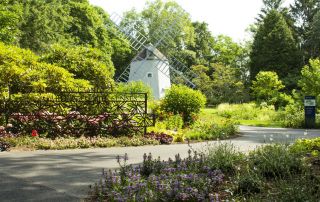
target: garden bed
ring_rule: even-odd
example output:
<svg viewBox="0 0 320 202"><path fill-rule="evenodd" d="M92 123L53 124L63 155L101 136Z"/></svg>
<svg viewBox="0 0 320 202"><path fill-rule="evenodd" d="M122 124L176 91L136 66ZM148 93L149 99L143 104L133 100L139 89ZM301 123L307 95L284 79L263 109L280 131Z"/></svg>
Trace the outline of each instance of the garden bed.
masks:
<svg viewBox="0 0 320 202"><path fill-rule="evenodd" d="M277 144L261 147L246 155L239 152L231 145L225 144L210 148L207 151L199 152L190 149L188 158L182 159L177 154L174 159L166 161L162 161L158 158L153 158L151 154L143 156L143 165L137 166L127 165L128 156L126 154L122 159L118 156L118 161L120 169L111 171L103 171L101 180L91 188L87 201L233 201L269 201L271 198L276 201L318 201L320 197L320 167L319 146L320 138L312 140L300 140L291 146Z"/></svg>

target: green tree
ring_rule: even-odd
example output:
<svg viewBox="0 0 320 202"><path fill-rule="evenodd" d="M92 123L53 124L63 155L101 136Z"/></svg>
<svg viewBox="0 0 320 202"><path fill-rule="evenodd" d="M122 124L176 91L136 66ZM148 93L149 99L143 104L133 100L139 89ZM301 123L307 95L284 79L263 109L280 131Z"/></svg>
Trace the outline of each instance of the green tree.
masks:
<svg viewBox="0 0 320 202"><path fill-rule="evenodd" d="M164 2L161 0L156 0L154 1L148 1L145 8L139 13L133 9L125 14L124 20L122 23L123 26L131 26L135 25L138 29L148 37L150 43L155 45L159 40L163 38L162 42L158 48L164 53L170 52L174 49L180 50L192 45L194 42L194 28L191 21L189 14L183 10L181 6L176 3L177 2L171 1Z"/></svg>
<svg viewBox="0 0 320 202"><path fill-rule="evenodd" d="M285 80L285 83L288 89L293 89L296 85L296 81L289 81L290 77L295 77L297 76L302 62L302 58L298 48L297 42L294 38L292 31L288 25L282 14L275 10L271 10L266 16L263 21L259 26L253 42L252 51L250 55L251 62L250 63L250 76L252 81L255 78L259 71L273 71L277 73L281 79Z"/></svg>
<svg viewBox="0 0 320 202"><path fill-rule="evenodd" d="M256 76L256 80L252 82L252 86L251 88L253 96L257 99L258 102L267 102L267 104L272 105L276 104L279 98L280 94L280 90L284 89L285 86L283 85L276 72L268 71L260 71Z"/></svg>
<svg viewBox="0 0 320 202"><path fill-rule="evenodd" d="M246 95L244 84L241 80L237 75L237 69L229 66L225 66L220 64L213 64L214 71L212 75L212 91L211 95L212 96L207 99L213 104L218 104L226 102L229 103L237 103L245 101L247 99L245 95Z"/></svg>
<svg viewBox="0 0 320 202"><path fill-rule="evenodd" d="M310 30L308 36L308 38L305 43L305 46L308 47L309 51L309 57L312 58L320 57L320 10L313 18L313 22L311 23Z"/></svg>
<svg viewBox="0 0 320 202"><path fill-rule="evenodd" d="M42 57L42 61L58 66L62 67L75 75L75 78L89 80L94 87L98 89L109 89L113 87L113 83L114 69L111 59L110 55L106 54L101 50L88 47L79 46L69 47L64 47L60 45L52 45L50 52Z"/></svg>
<svg viewBox="0 0 320 202"><path fill-rule="evenodd" d="M309 65L305 65L301 71L301 78L298 83L301 90L305 95L312 95L317 96L319 102L320 100L320 60L318 59L312 59L309 61Z"/></svg>
<svg viewBox="0 0 320 202"><path fill-rule="evenodd" d="M34 91L49 92L57 93L66 90L87 89L93 88L88 81L81 79L75 79L73 74L72 74L65 69L61 67L56 66L41 62L39 62L39 58L33 53L29 50L21 49L17 47L5 45L2 43L0 43L0 88L4 93L9 91L14 94L17 93L22 93Z"/></svg>
<svg viewBox="0 0 320 202"><path fill-rule="evenodd" d="M302 51L303 49L304 59L304 63L306 64L310 58L314 57L315 55L315 49L314 42L316 42L317 44L314 33L317 28L314 27L318 25L317 20L316 14L320 11L320 1L318 0L295 0L293 4L292 6L291 4L291 12L296 22L297 31L299 35Z"/></svg>
<svg viewBox="0 0 320 202"><path fill-rule="evenodd" d="M208 65L211 61L213 57L212 50L212 48L214 44L214 38L211 32L209 31L208 24L204 22L193 22L192 24L194 28L195 32L195 43L187 48L191 50L196 53L197 60L197 64Z"/></svg>
<svg viewBox="0 0 320 202"><path fill-rule="evenodd" d="M10 1L5 0L1 2L0 3L0 41L1 41L8 44L17 44L18 40L20 36L19 24L21 20L22 12L22 6L19 4L10 4Z"/></svg>
<svg viewBox="0 0 320 202"><path fill-rule="evenodd" d="M207 102L212 105L211 100L213 98L212 87L212 79L208 75L209 69L207 66L201 65L194 65L196 66L192 66L192 70L199 76L195 78L191 81L196 85L196 88L202 92L207 98Z"/></svg>

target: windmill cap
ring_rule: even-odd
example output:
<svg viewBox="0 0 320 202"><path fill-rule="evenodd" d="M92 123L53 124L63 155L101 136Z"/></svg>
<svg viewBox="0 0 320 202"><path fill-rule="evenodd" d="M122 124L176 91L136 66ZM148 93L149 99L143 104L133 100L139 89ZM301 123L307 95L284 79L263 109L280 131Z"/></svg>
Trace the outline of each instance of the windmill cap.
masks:
<svg viewBox="0 0 320 202"><path fill-rule="evenodd" d="M138 55L134 60L134 61L149 60L157 60L168 61L168 59L156 48L152 45L150 44L144 48Z"/></svg>

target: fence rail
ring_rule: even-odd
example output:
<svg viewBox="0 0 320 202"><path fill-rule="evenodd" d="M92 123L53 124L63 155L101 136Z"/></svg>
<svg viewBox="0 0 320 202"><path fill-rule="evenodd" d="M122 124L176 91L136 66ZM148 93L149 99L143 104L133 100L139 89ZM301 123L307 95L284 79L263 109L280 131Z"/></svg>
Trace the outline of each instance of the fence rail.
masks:
<svg viewBox="0 0 320 202"><path fill-rule="evenodd" d="M50 136L65 135L81 136L82 135L92 136L101 135L111 135L115 136L124 134L129 135L146 132L147 127L154 126L155 122L155 116L147 113L147 107L148 101L146 93L121 93L96 91L94 92L62 92L54 94L48 93L38 93L14 94L10 95L6 98L0 98L0 114L2 118L2 122L13 125L12 132L17 134L26 133L36 130L41 133L45 133Z"/></svg>

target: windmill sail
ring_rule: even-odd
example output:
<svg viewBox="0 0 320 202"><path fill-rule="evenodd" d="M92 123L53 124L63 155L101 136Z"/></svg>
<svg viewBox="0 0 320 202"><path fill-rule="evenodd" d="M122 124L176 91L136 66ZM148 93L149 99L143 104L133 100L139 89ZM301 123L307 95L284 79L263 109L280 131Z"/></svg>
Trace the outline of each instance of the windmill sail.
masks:
<svg viewBox="0 0 320 202"><path fill-rule="evenodd" d="M156 54L151 51L154 57L158 58L159 64L156 66L161 72L169 77L173 83L183 83L191 88L195 88L195 84L191 81L198 76L190 68L185 65L172 55L169 53L166 54L166 58L168 58L169 64L169 69L164 67L161 63L163 58L159 57L159 54ZM131 24L122 26L121 22L124 20L117 14L112 14L110 18L116 28L118 32L122 33L123 37L129 41L131 46L134 50L139 51L132 61L142 60L140 54L143 49L150 49L147 44L149 39L143 35L140 31ZM162 29L162 26L153 33L152 37L159 39L151 46L155 47L151 50L154 50L158 48L162 49L168 46L168 41L174 37L174 28L177 26L178 20L176 20L166 29ZM130 72L130 65L125 68L125 69L115 81L122 82L126 82L129 80ZM180 18L182 16L176 16L176 19ZM141 75L142 78L146 75ZM165 25L165 22L161 23ZM143 66L143 63L140 64Z"/></svg>

